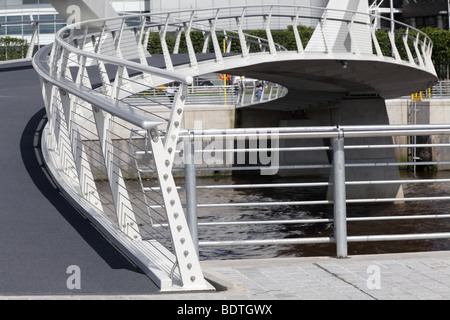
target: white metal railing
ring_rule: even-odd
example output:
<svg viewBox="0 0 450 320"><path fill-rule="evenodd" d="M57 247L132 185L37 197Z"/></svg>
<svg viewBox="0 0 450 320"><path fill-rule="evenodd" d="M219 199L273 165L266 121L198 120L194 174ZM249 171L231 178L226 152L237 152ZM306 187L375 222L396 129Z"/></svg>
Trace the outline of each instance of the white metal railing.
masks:
<svg viewBox="0 0 450 320"><path fill-rule="evenodd" d="M407 32L402 35L408 58L403 61L391 32L391 51L386 57L381 50L374 32L378 27L373 16L350 12L311 7L274 5L191 10L176 12L177 17L172 20L173 13L134 15L76 23L57 32L55 44L39 51L32 62L41 79L43 95L48 118L43 144L48 164L63 190L90 214L99 228L115 236L119 246L128 248L132 256L147 259L147 264L138 264L166 289L203 290L210 288L204 278L180 197L174 176L179 138L184 110L194 76L280 59L286 54L297 59L307 59L306 50L296 30L307 12L308 21L314 20L319 28L323 28L327 20L338 21L348 26L350 39L354 39L354 26L359 25L371 31L374 51L367 54L372 58L403 64L435 73L431 61L432 43L426 35L417 30L417 36L408 35L412 28L387 19L390 24L405 26ZM131 97L173 82L178 82L178 89L173 98L159 103L167 112L156 111L152 106L132 104ZM276 19L293 25L297 49L292 53L273 42L271 23ZM250 102L245 99L248 91L242 90L242 104L254 104L287 94L280 86L266 86L260 101L256 101L252 92ZM163 55L150 57L147 51L150 33L158 33ZM266 38L256 38L243 32L263 22ZM194 48L191 36L193 30L205 32L203 48ZM137 175L143 181L151 181L150 186L134 190L127 180ZM174 31L178 40L173 53L168 50L167 35ZM327 34L323 32L324 48L320 53L333 60L333 49L327 46ZM353 51L345 53L347 58L363 59L354 41ZM235 25L234 32L218 28L225 22ZM241 52L233 53L230 49L232 41L236 41ZM321 134L335 139L340 135L332 130ZM219 42L219 34L225 38L225 51ZM280 130L280 139L291 133ZM210 43L214 51L208 54ZM150 197L142 190L152 192ZM318 132L309 132L314 137ZM180 42L183 35L185 44ZM255 131L253 135L262 135Z"/></svg>
<svg viewBox="0 0 450 320"><path fill-rule="evenodd" d="M274 83L262 80L254 80L250 81L237 81L235 85L219 86L189 86L188 91L188 95L186 101L186 105L226 105L240 107L250 106L260 103L265 103L279 99L287 95L288 91L285 87ZM154 88L139 93L123 100L135 106L153 106L155 107L167 105L171 98L167 91L167 87ZM178 86L172 90L175 94L178 90ZM260 87L257 86L260 82Z"/></svg>
<svg viewBox="0 0 450 320"><path fill-rule="evenodd" d="M212 86L189 86L188 91L188 95L186 99L186 105L227 105L234 106L238 104L240 95L239 87L235 86ZM164 107L174 98L172 98L178 91L178 87L172 88L173 95L169 94L167 86L164 86L159 88L155 88L141 92L126 99L126 101L135 106L153 106L157 107L160 106Z"/></svg>
<svg viewBox="0 0 450 320"><path fill-rule="evenodd" d="M441 81L435 86L431 89L431 98L436 99L446 99L450 98L450 81L448 80L443 80L445 81Z"/></svg>

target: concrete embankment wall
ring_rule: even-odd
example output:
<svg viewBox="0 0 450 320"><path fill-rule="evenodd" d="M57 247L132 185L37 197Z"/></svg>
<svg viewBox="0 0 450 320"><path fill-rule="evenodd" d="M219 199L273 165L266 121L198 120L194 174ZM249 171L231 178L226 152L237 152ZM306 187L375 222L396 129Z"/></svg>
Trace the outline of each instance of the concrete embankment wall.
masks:
<svg viewBox="0 0 450 320"><path fill-rule="evenodd" d="M326 126L339 124L343 125L347 124L380 124L403 125L412 124L411 109L411 100L407 99L393 99L385 101L387 117L383 119L385 116L384 112L378 112L374 114L367 114L362 117L356 113L352 112L344 112L339 111L342 104L329 108L325 108L316 110L308 110L304 112L281 112L266 110L263 111L255 109L237 110L237 125L244 127L267 127L288 126ZM450 124L450 99L428 99L417 102L416 107L416 124ZM417 156L426 161L448 161L450 158L450 151L445 148L430 148L417 148ZM417 138L417 142L421 144L442 143L450 143L450 137L437 135L439 136L425 136ZM405 147L400 149L395 149L395 158L399 161L403 162L408 161L408 151ZM312 156L305 157L303 154L302 161L311 162L313 157L318 163L327 162L326 156ZM292 164L296 161L296 157L290 157L281 155L281 163ZM394 137L394 144L409 144L408 137ZM361 110L368 111L367 106L368 101L361 100ZM450 165L438 165L437 170L450 170ZM361 117L348 123L348 116ZM313 144L313 141L305 142L307 144ZM355 109L355 105L350 108ZM365 121L373 121L370 123Z"/></svg>
<svg viewBox="0 0 450 320"><path fill-rule="evenodd" d="M450 126L450 99L428 99L416 102L416 117L415 121L412 120L411 107L407 107L412 101L405 99L386 100L387 111L389 118L390 124L413 124L413 122L419 125L423 125L432 124L436 125L447 124ZM449 161L450 157L450 152L449 148L431 148L417 148L417 157L424 161ZM421 136L417 137L417 143L424 144L450 143L450 136L434 135L436 136ZM407 161L407 149L403 149L397 152L397 157L399 161ZM397 137L393 139L397 143L408 143L407 137ZM450 170L450 165L440 164L436 166L438 170Z"/></svg>

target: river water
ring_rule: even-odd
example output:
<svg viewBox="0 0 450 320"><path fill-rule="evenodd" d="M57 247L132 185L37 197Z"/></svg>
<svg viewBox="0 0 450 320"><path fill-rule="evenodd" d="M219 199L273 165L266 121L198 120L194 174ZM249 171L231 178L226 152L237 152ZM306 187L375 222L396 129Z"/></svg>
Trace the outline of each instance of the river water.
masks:
<svg viewBox="0 0 450 320"><path fill-rule="evenodd" d="M199 241L236 240L283 239L305 237L333 237L333 227L331 223L288 224L228 226L199 226ZM206 208L199 209L199 222L278 220L333 218L333 205L302 206L281 206ZM260 189L207 189L198 191L198 203L232 203L248 202L259 203L279 201L325 200L327 187L316 187L307 189L280 188ZM321 256L334 256L337 252L334 244L238 246L216 247L200 247L200 256L201 260L218 259L234 259ZM450 219L428 219L424 220L377 221L369 222L348 222L348 235L372 235L450 232ZM443 214L450 214L450 201L444 200L433 201L366 204L362 205L348 204L347 217L364 217ZM348 255L450 250L450 239L442 240L427 240L348 243ZM450 184L436 183L434 184L407 184L403 185L405 197L432 197L448 195ZM249 183L249 181L231 177L219 177L217 178L198 178L198 185L237 184ZM417 172L417 179L439 179L450 178L450 172L443 171L439 172ZM401 174L403 179L412 179L413 174L404 170ZM271 183L299 182L281 178ZM261 183L267 181L255 181Z"/></svg>

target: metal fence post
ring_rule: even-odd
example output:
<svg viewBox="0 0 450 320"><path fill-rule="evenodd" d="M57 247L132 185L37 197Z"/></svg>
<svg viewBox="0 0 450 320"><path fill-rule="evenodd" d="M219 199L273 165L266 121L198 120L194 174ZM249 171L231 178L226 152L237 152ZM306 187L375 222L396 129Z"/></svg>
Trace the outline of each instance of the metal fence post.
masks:
<svg viewBox="0 0 450 320"><path fill-rule="evenodd" d="M27 59L31 59L33 58L34 50L37 38L39 27L39 22L33 22L32 25L33 32L26 56Z"/></svg>
<svg viewBox="0 0 450 320"><path fill-rule="evenodd" d="M189 140L190 141L185 141L184 145L185 161L185 175L186 197L186 215L187 223L192 237L193 243L198 257L199 254L198 235L198 226L197 203L196 179L195 156L195 147L194 138L192 135Z"/></svg>
<svg viewBox="0 0 450 320"><path fill-rule="evenodd" d="M347 245L347 229L346 196L345 163L344 140L344 134L342 129L339 129L339 135L337 138L333 138L333 155L334 163L333 167L334 183L334 231L336 243L337 258L346 258L348 254Z"/></svg>

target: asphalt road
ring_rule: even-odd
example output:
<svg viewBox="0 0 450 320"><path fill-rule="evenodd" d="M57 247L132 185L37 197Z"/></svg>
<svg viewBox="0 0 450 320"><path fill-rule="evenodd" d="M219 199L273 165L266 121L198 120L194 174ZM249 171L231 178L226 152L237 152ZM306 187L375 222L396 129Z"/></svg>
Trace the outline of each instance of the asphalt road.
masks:
<svg viewBox="0 0 450 320"><path fill-rule="evenodd" d="M40 155L40 134L46 121L39 80L30 62L0 65L0 144L1 148L0 161L0 296L41 295L115 295L156 293L158 289L149 278L133 265L102 236L80 213L75 210L56 188L48 177Z"/></svg>

